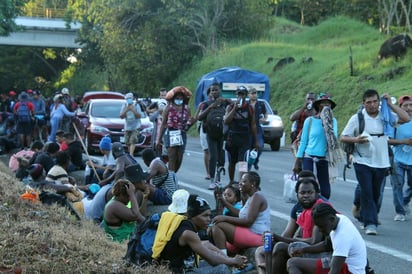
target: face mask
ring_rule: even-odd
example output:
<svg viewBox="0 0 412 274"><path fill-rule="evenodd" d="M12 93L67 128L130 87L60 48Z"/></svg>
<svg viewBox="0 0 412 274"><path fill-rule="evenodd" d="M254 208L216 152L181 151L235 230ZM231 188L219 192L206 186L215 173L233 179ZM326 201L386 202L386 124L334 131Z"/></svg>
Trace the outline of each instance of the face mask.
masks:
<svg viewBox="0 0 412 274"><path fill-rule="evenodd" d="M126 102L127 100L127 104L130 104L128 105L133 104L133 99L127 99Z"/></svg>
<svg viewBox="0 0 412 274"><path fill-rule="evenodd" d="M174 102L176 105L182 105L183 104L183 100L181 99L175 99Z"/></svg>

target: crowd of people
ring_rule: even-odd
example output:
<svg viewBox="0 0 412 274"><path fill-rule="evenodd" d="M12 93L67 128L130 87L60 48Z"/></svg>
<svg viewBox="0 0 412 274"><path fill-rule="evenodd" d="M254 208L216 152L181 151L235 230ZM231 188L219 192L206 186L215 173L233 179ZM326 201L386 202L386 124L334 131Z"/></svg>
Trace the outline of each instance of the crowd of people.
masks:
<svg viewBox="0 0 412 274"><path fill-rule="evenodd" d="M189 107L191 92L181 85L168 91L161 89L157 103L143 109L133 101L133 94L125 94L126 104L118 115L125 120L125 146L118 142L112 143L109 136L103 137L98 145L104 158L100 164L83 159L81 143L64 123L64 118L70 119L75 113L64 104L64 95L68 95L68 89L54 96L49 115L45 110L42 117L50 116L51 130L46 143L26 137L34 132L28 125L40 117L34 98L39 92L22 92L7 119L8 134L15 129L17 147L30 147L29 153L11 157L10 164L17 178L41 190L52 190L66 197L81 216L97 222L113 240L121 242L127 240L137 224L144 222L148 205L169 205L169 214L162 214L158 231L168 231L168 237L160 236L162 243L155 241L153 258L160 263L167 262L173 273L230 273L230 266L240 272L251 265L243 251L256 247L254 267L261 273L365 273L368 267L366 247L361 235L349 218L339 213L329 201L332 194L331 184L333 170L344 158L338 142L353 143L355 148L351 157L359 183L354 194L354 216L360 221L367 235L377 235L378 218L386 175L390 174L395 212L395 221L405 221L412 192L411 174L412 96L401 96L396 106L387 93L380 97L376 90L365 90L360 110L349 119L340 136L333 110L337 105L329 93L308 93L302 108L293 113L290 118L296 125L291 135L296 159L291 168L298 175L295 190L298 200L291 210L289 222L282 233L272 232L270 252L264 249L264 234L271 231L270 204L260 188L259 157L264 149L262 125L266 123L265 107L259 104L257 91L241 85L236 89L236 101L222 98L220 83L213 83L207 90L208 99L201 104L193 117ZM197 122L205 158L206 179L210 181L209 189L217 191L224 186L216 180L216 174L224 167L227 154L229 181L218 198L225 208L217 214L205 199L179 188L177 174L181 167L187 140L187 130ZM147 111L154 124L152 147L142 151L143 168L133 156L135 140L142 111ZM194 253L204 259L194 268L186 269L185 261L191 258ZM71 171L84 170L84 181L78 182L69 175ZM1 137L0 144L6 152L11 149L8 138ZM254 163L247 162L248 154L252 149L258 153ZM403 192L406 179L409 189ZM10 104L2 101L1 108ZM364 120L362 127L359 116Z"/></svg>

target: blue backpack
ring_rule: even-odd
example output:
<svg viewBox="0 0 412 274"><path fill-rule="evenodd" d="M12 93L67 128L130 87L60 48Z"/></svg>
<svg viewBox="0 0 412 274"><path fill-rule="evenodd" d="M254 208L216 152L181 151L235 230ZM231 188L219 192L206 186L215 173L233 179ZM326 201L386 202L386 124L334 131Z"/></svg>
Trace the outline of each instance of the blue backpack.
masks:
<svg viewBox="0 0 412 274"><path fill-rule="evenodd" d="M139 265L150 263L152 262L152 248L154 243L158 225L160 220L161 215L157 213L152 214L154 215L149 216L141 223L136 225L134 232L131 235L129 241L127 245L127 250L124 259L128 263Z"/></svg>
<svg viewBox="0 0 412 274"><path fill-rule="evenodd" d="M26 102L21 102L17 110L17 120L20 122L30 122L31 120L31 115L30 111Z"/></svg>

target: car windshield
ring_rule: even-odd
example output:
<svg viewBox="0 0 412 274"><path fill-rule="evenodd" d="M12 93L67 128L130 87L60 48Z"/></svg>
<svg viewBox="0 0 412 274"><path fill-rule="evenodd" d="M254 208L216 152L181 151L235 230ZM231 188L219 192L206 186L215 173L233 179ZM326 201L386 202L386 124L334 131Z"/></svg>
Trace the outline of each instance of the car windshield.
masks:
<svg viewBox="0 0 412 274"><path fill-rule="evenodd" d="M108 102L97 102L93 104L91 112L91 116L95 117L104 118L120 118L120 112L124 103L125 102L119 102L112 100L108 100ZM145 118L147 116L146 115L143 111L143 114L141 118Z"/></svg>

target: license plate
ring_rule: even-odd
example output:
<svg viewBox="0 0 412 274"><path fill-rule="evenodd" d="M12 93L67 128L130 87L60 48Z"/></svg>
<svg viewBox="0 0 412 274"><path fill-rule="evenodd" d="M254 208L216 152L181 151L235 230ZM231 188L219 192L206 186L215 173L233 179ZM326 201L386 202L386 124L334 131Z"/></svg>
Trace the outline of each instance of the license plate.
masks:
<svg viewBox="0 0 412 274"><path fill-rule="evenodd" d="M125 139L124 141L124 136L121 136L120 138L120 142L123 143L124 143Z"/></svg>

